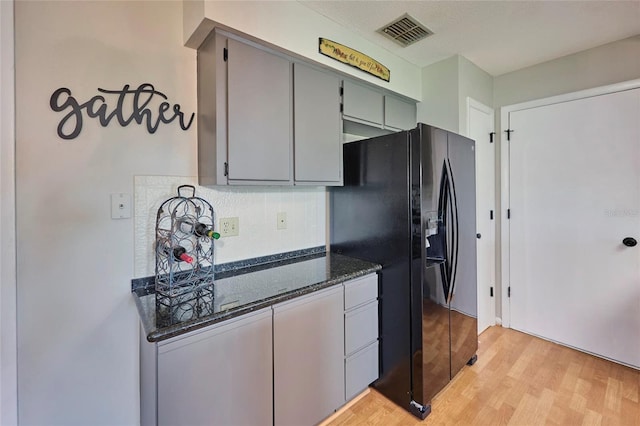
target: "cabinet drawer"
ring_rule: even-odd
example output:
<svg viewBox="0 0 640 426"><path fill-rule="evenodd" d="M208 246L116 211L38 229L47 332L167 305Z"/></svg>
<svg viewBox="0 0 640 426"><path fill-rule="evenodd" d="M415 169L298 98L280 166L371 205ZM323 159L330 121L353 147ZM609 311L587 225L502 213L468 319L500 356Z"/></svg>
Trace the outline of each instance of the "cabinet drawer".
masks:
<svg viewBox="0 0 640 426"><path fill-rule="evenodd" d="M345 355L349 355L377 340L378 336L378 302L372 302L368 304L349 312L345 313Z"/></svg>
<svg viewBox="0 0 640 426"><path fill-rule="evenodd" d="M349 357L345 361L345 384L346 400L348 401L365 389L371 383L377 379L379 374L378 355L378 342L376 342Z"/></svg>
<svg viewBox="0 0 640 426"><path fill-rule="evenodd" d="M372 274L361 278L352 280L345 283L345 310L348 310L354 307L376 300L378 296L378 278L377 274Z"/></svg>

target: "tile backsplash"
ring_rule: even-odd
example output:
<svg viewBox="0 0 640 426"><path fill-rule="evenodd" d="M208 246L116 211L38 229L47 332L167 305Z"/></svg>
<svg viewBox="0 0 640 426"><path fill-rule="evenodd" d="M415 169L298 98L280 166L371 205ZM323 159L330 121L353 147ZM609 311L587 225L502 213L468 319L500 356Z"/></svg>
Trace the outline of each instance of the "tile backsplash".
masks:
<svg viewBox="0 0 640 426"><path fill-rule="evenodd" d="M206 200L213 206L215 227L219 229L219 219L225 217L239 217L239 236L222 237L214 243L214 263L219 264L295 250L326 245L326 191L324 187L270 187L258 186L205 188L197 185L197 177L151 176L136 176L134 180L135 208L134 278L155 275L154 243L155 239L155 221L158 208L166 200L177 195L177 186L186 184L195 185L196 195ZM287 212L287 229L277 230L277 212Z"/></svg>

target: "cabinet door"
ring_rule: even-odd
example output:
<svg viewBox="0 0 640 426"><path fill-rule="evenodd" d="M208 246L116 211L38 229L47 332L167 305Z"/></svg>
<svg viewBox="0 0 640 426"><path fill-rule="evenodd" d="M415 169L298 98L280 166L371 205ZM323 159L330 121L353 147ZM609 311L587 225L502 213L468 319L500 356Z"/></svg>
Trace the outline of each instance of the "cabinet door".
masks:
<svg viewBox="0 0 640 426"><path fill-rule="evenodd" d="M341 179L342 166L341 161L341 133L340 100L340 78L336 75L322 72L296 62L294 66L294 133L295 155L294 170L296 182L325 182L338 184Z"/></svg>
<svg viewBox="0 0 640 426"><path fill-rule="evenodd" d="M228 44L228 180L236 180L286 182L291 182L292 132L291 65L288 60L229 38Z"/></svg>
<svg viewBox="0 0 640 426"><path fill-rule="evenodd" d="M294 301L274 306L274 410L275 426L295 426L316 424L331 414L344 403L344 380L343 355L344 351L343 292L342 285Z"/></svg>
<svg viewBox="0 0 640 426"><path fill-rule="evenodd" d="M344 106L343 113L346 118L359 120L371 124L382 126L383 122L383 96L381 92L368 87L345 80L344 85L343 102Z"/></svg>
<svg viewBox="0 0 640 426"><path fill-rule="evenodd" d="M188 335L158 346L158 425L230 425L239 426L272 425L272 313L269 308L255 314L251 314Z"/></svg>
<svg viewBox="0 0 640 426"><path fill-rule="evenodd" d="M385 95L385 109L384 113L385 119L385 127L388 127L399 130L408 130L416 127L416 106L415 102L409 102L393 96Z"/></svg>

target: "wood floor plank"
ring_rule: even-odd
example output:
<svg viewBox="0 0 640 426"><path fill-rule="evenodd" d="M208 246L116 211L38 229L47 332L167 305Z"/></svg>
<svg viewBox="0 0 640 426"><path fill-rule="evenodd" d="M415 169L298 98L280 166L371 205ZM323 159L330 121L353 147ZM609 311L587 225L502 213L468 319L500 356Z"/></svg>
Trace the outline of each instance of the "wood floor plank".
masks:
<svg viewBox="0 0 640 426"><path fill-rule="evenodd" d="M416 425L431 426L476 425L480 426L579 425L593 425L640 426L640 371L633 369L509 329L491 327L479 336L478 360L474 366L464 368L452 382L432 400L432 412L425 421L421 421L373 390L327 426L412 426Z"/></svg>

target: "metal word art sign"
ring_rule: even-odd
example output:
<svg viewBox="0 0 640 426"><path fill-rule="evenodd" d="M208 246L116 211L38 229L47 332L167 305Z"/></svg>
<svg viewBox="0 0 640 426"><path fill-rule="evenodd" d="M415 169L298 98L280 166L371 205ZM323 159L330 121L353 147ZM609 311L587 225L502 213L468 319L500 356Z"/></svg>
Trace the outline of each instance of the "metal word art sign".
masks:
<svg viewBox="0 0 640 426"><path fill-rule="evenodd" d="M144 122L149 133L154 134L161 123L169 124L177 118L181 129L186 131L191 125L196 113L191 114L185 125L185 114L181 111L179 103L172 106L169 102L162 101L157 108L156 116L148 106L154 97L159 97L165 100L169 98L163 93L156 90L152 84L144 83L134 89L130 89L130 85L126 85L120 90L97 89L101 94L118 96L115 105L110 108L104 96L98 94L82 104L73 97L70 88L60 88L53 92L50 99L50 107L57 112L68 112L61 120L57 128L57 135L63 139L74 139L80 134L83 124L83 111L89 118L97 118L104 128L115 118L121 127L125 127L134 121L139 125ZM130 112L126 113L124 107L127 100L130 106Z"/></svg>
<svg viewBox="0 0 640 426"><path fill-rule="evenodd" d="M375 76L385 81L390 81L390 70L386 67L370 57L360 52L338 43L324 38L319 38L319 53L359 69Z"/></svg>

